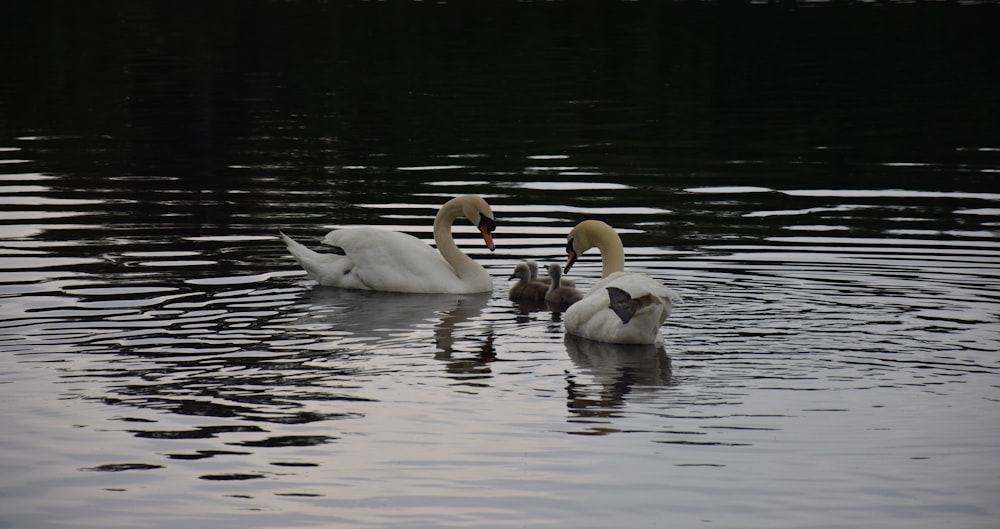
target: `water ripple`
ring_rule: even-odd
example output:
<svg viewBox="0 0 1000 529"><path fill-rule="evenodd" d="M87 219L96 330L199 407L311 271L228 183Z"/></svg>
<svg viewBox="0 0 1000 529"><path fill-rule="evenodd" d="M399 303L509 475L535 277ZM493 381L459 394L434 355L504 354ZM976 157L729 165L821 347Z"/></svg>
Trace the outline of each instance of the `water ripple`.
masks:
<svg viewBox="0 0 1000 529"><path fill-rule="evenodd" d="M709 186L657 191L663 200L650 207L632 198L639 186L596 183L586 190L609 195L600 201L556 202L576 181L547 179L534 184L497 183L489 189L503 223L496 254L484 251L470 226L458 227L459 241L494 277L495 293L476 296L410 296L318 288L296 267L274 235L285 221L319 236L333 226L373 223L429 238L435 193L355 201L352 215L326 217L323 206L270 188L259 191L267 209L292 211L269 222L193 228L174 222L127 227L114 199L99 226L85 215L78 226L29 224L17 215L2 218L0 229L14 237L0 244L0 350L5 354L0 386L24 411L10 427L24 431L46 422L63 454L56 464L102 478L101 491L133 492L137 486L116 476L158 475L176 489L211 485L217 501L259 501L277 511L315 500L361 503L422 501L418 489L453 491L466 484L465 502L503 484L502 497L574 490L585 475L622 476L621 490L662 487L663 468L704 484L705 472L754 473L747 460L783 470L786 457L808 468L822 455L846 464L884 456L889 441L906 461L937 462L949 431L974 429L966 418L988 416L1000 400L993 379L1000 371L995 351L1000 350L1000 257L989 211L959 216L954 211L977 211L988 196L781 192L755 186ZM630 269L649 273L686 297L665 326L663 346L631 347L595 343L564 335L560 311L506 300L507 276L520 259L563 263L567 229L584 216L605 218L620 228ZM571 273L584 290L596 282L601 266L595 253L587 253ZM116 455L81 453L80 437L115 449ZM45 211L61 215L88 203L51 202ZM943 214L906 202L947 199ZM30 447L7 442L0 451L32 454ZM982 426L969 453L991 453L984 447ZM430 181L428 188L485 184ZM560 158L554 172L582 166ZM488 480L469 475L469 467L491 475ZM20 191L33 196L47 192L33 187ZM873 482L838 474L849 483ZM412 166L430 174L442 168ZM841 197L858 204L827 203Z"/></svg>

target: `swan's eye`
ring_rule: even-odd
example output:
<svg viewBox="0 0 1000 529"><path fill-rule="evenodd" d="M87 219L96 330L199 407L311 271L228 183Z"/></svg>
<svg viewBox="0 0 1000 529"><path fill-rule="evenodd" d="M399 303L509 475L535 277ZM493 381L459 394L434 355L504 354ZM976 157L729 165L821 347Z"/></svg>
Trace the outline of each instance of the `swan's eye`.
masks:
<svg viewBox="0 0 1000 529"><path fill-rule="evenodd" d="M573 238L569 238L567 243L566 250L568 254L575 254L576 252L574 247L574 243L575 239Z"/></svg>
<svg viewBox="0 0 1000 529"><path fill-rule="evenodd" d="M480 220L478 226L480 228L486 226L488 231L492 233L496 230L496 223L493 219L486 215L480 214Z"/></svg>

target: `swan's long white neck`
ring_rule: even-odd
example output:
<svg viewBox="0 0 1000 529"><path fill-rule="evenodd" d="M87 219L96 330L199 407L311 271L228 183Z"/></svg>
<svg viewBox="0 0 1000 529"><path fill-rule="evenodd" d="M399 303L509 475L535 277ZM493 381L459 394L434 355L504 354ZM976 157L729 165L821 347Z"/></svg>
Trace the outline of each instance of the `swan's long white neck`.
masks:
<svg viewBox="0 0 1000 529"><path fill-rule="evenodd" d="M452 233L452 226L455 220L462 215L461 197L450 200L444 204L438 212L433 225L433 236L438 251L459 277L464 280L472 277L481 267L459 249L454 240Z"/></svg>
<svg viewBox="0 0 1000 529"><path fill-rule="evenodd" d="M595 223L588 226L588 231L593 245L599 249L602 257L602 277L607 277L611 274L617 272L624 271L624 251L623 244L618 234L609 226L603 223Z"/></svg>

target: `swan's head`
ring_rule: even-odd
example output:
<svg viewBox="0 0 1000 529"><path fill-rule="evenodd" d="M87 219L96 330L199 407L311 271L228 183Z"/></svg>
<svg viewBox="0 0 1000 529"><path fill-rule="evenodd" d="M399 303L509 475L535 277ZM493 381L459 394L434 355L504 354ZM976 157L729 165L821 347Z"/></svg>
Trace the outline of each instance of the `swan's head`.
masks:
<svg viewBox="0 0 1000 529"><path fill-rule="evenodd" d="M530 270L527 264L522 262L515 266L514 271L509 278L509 280L518 279L523 282L526 282L530 280Z"/></svg>
<svg viewBox="0 0 1000 529"><path fill-rule="evenodd" d="M571 230L567 237L567 262L563 270L564 273L568 273L577 260L579 256L588 250L602 243L602 237L605 238L609 237L609 232L614 238L618 238L612 227L602 221L590 220L586 220L581 222Z"/></svg>
<svg viewBox="0 0 1000 529"><path fill-rule="evenodd" d="M489 250L494 252L495 248L491 234L496 230L496 223L494 215L491 208L485 200L478 196L474 195L466 195L455 199L460 201L461 207L461 215L469 220L474 225L478 228Z"/></svg>

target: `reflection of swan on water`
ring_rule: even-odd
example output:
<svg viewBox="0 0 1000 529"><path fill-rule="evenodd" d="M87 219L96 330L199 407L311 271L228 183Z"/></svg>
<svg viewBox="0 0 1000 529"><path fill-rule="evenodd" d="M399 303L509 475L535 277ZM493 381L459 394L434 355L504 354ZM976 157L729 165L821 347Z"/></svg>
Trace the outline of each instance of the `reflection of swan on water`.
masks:
<svg viewBox="0 0 1000 529"><path fill-rule="evenodd" d="M443 316L434 326L434 334L437 351L435 357L441 359L450 358L455 349L456 332L462 324L479 316L489 300L491 296L487 295L479 295L477 296L454 296L453 305L446 311L438 311ZM481 336L486 342L479 351L487 355L487 349L492 352L493 337L490 329L484 329L470 334Z"/></svg>
<svg viewBox="0 0 1000 529"><path fill-rule="evenodd" d="M564 340L569 356L583 374L588 375L594 379L594 384L590 386L572 381L567 387L569 407L579 414L597 416L611 415L607 408L617 408L623 406L627 396L638 387L665 386L671 383L671 362L662 346L650 344L615 344L595 341L566 333ZM593 385L600 389L594 395Z"/></svg>
<svg viewBox="0 0 1000 529"><path fill-rule="evenodd" d="M456 244L451 233L452 225L457 218L464 217L478 228L490 251L494 250L492 234L496 226L491 208L482 198L474 195L463 195L450 200L441 207L434 220L433 233L436 250L423 241L407 234L366 227L348 228L330 231L323 242L337 249L340 253L318 253L281 234L290 252L314 281L326 286L389 292L434 293L450 293L457 294L491 292L493 287L490 277L484 268L461 251Z"/></svg>
<svg viewBox="0 0 1000 529"><path fill-rule="evenodd" d="M569 306L559 303L543 300L524 301L514 300L511 304L511 312L514 316L514 321L520 324L525 324L535 321L540 321L544 318L549 320L554 324L558 324L557 332L562 332L562 322L563 314Z"/></svg>
<svg viewBox="0 0 1000 529"><path fill-rule="evenodd" d="M407 355L422 349L432 353L434 358L443 362L449 375L458 375L465 381L492 377L488 364L496 360L492 327L477 320L492 297L490 293L465 295L437 294L418 296L403 294L330 288L318 286L311 291L310 299L313 303L308 316L297 321L294 325L313 327L315 323L321 324L323 333L332 332L345 350L361 354L396 349Z"/></svg>
<svg viewBox="0 0 1000 529"><path fill-rule="evenodd" d="M491 298L491 294L437 294L418 296L394 293L329 288L317 286L310 293L310 300L318 307L309 319L318 319L333 330L364 340L398 340L402 338L411 338L415 330L433 328L433 337L438 350L450 353L454 346L456 328L462 323L478 317Z"/></svg>

